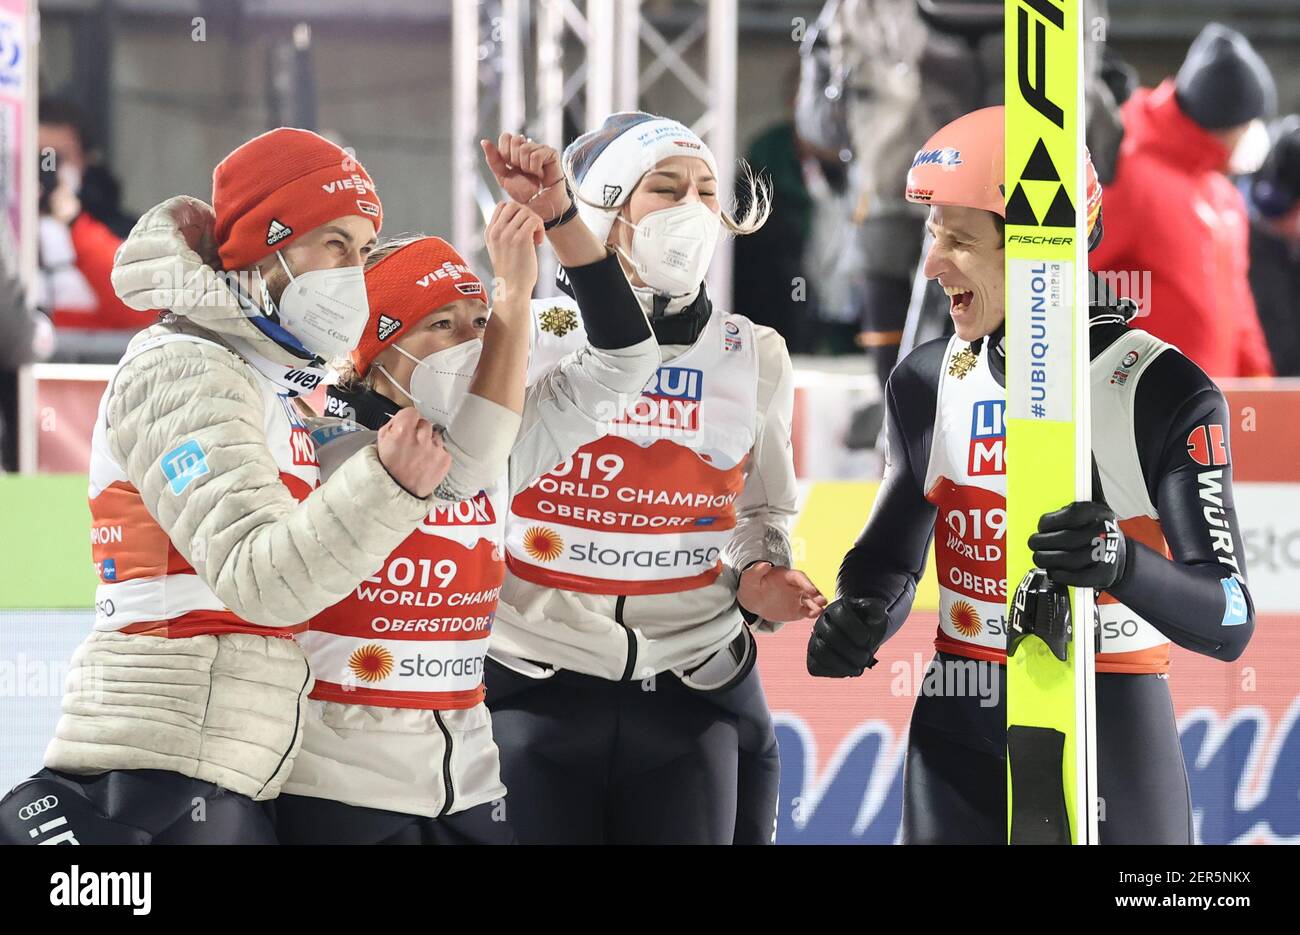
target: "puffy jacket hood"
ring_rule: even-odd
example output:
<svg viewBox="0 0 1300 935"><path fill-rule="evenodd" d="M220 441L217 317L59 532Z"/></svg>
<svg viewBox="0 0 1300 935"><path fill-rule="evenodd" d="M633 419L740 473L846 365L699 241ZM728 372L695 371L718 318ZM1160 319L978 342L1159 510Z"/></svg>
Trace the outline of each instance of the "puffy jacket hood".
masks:
<svg viewBox="0 0 1300 935"><path fill-rule="evenodd" d="M112 273L112 284L121 302L138 311L157 309L169 311L212 333L239 338L271 361L289 366L312 359L275 341L254 324L243 304L220 268L214 235L215 215L209 204L189 196L176 196L159 204L143 215L118 250Z"/></svg>
<svg viewBox="0 0 1300 935"><path fill-rule="evenodd" d="M1124 148L1131 151L1146 152L1186 172L1222 171L1226 167L1230 154L1228 147L1210 132L1202 128L1183 112L1176 99L1174 81L1167 80L1154 89L1139 88L1123 107L1125 134Z"/></svg>

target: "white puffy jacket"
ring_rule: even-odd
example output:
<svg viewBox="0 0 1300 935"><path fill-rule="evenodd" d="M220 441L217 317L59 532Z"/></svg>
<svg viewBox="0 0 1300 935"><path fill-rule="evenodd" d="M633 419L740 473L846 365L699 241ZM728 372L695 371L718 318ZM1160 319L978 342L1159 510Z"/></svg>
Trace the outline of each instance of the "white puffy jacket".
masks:
<svg viewBox="0 0 1300 935"><path fill-rule="evenodd" d="M207 341L172 341L139 354L120 366L109 388L106 443L151 515L206 584L238 616L261 627L295 627L337 601L375 570L424 517L430 503L407 494L385 471L372 444L364 448L301 503L284 487L264 435L265 385L248 361L229 346L232 340L283 367L304 363L254 326L216 268L212 209L197 199L178 196L145 213L118 252L112 280L120 299L135 309L165 308L174 314L137 335L131 346L160 334L189 333ZM95 631L75 652L60 719L44 760L47 767L75 773L148 768L175 771L261 800L277 796L301 740L303 708L312 683L304 655L293 640L241 634L172 638ZM159 465L162 456L190 438L201 441L210 471L179 494L171 494Z"/></svg>
<svg viewBox="0 0 1300 935"><path fill-rule="evenodd" d="M303 744L283 792L428 817L452 814L501 798L507 792L500 779L499 757L486 704L450 711L395 708L314 700L309 703ZM528 388L522 417L470 394L447 430L454 460L462 447L471 454L463 460L484 473L468 482L473 490L501 483L514 495L583 445L606 433L608 409L641 390L659 365L660 349L646 326L644 340L614 349L582 345ZM574 300L560 298L533 300L534 313L559 307L580 311ZM323 474L333 469L329 443L320 450ZM349 445L370 435L359 431L336 444ZM459 432L459 445L451 439Z"/></svg>

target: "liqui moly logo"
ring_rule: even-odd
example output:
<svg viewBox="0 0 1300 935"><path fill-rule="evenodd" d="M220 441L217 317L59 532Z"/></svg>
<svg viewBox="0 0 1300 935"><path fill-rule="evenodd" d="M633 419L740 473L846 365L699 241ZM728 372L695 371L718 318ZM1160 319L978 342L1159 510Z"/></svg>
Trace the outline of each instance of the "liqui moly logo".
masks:
<svg viewBox="0 0 1300 935"><path fill-rule="evenodd" d="M973 403L967 470L970 476L993 475L1005 475L1005 402L1001 400L986 400Z"/></svg>
<svg viewBox="0 0 1300 935"><path fill-rule="evenodd" d="M452 502L440 502L432 508L421 525L422 531L436 534L439 527L454 526L490 526L496 524L496 516L490 499L485 492L481 491L474 497L467 500Z"/></svg>
<svg viewBox="0 0 1300 935"><path fill-rule="evenodd" d="M310 433L299 417L292 403L288 397L281 395L279 399L290 426L289 445L291 460L294 465L315 467L319 466L315 443Z"/></svg>
<svg viewBox="0 0 1300 935"><path fill-rule="evenodd" d="M304 426L296 425L291 428L290 439L290 446L293 465L318 467L319 465L314 444L310 434Z"/></svg>
<svg viewBox="0 0 1300 935"><path fill-rule="evenodd" d="M684 432L695 432L699 431L703 375L699 369L666 366L660 368L637 399L614 421L618 425L651 427Z"/></svg>

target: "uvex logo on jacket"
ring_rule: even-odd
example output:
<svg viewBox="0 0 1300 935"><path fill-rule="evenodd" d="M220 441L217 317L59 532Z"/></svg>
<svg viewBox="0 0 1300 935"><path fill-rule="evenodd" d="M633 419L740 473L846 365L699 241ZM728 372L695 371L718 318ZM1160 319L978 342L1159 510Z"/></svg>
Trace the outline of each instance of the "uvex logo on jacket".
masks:
<svg viewBox="0 0 1300 935"><path fill-rule="evenodd" d="M320 384L322 377L320 374L305 370L293 369L285 372L284 377L285 381L301 387L305 390L313 390Z"/></svg>

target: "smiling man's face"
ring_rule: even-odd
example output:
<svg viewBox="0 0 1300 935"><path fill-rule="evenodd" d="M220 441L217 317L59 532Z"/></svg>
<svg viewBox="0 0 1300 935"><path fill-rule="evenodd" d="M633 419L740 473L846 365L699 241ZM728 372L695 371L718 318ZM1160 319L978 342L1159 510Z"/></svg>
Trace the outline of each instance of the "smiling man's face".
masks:
<svg viewBox="0 0 1300 935"><path fill-rule="evenodd" d="M931 207L927 227L934 236L934 242L926 256L923 272L928 279L939 280L950 300L950 313L958 336L965 341L973 341L992 333L1003 321L1005 314L1004 294L1005 262L1003 236L992 213L981 209L955 206L937 205Z"/></svg>

